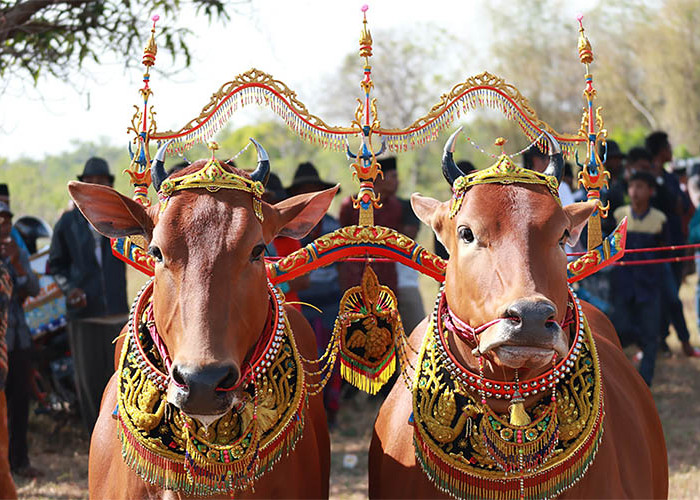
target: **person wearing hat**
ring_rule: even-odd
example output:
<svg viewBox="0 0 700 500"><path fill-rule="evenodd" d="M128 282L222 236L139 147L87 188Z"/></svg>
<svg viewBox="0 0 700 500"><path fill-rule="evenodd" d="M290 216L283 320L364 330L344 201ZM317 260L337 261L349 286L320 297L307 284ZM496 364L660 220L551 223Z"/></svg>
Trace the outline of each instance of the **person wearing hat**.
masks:
<svg viewBox="0 0 700 500"><path fill-rule="evenodd" d="M308 275L309 287L298 291L299 299L316 307L321 311L308 307L302 308L302 313L312 326L316 337L319 355L324 352L330 340L342 295L339 283L338 265L334 264L310 271ZM291 196L327 189L336 185L322 180L315 166L310 161L299 164L294 174L292 184L286 189ZM323 398L329 426L334 428L340 401L340 394L342 383L337 364L323 391ZM326 213L321 220L300 243L303 246L326 234L333 232L340 227L336 218Z"/></svg>
<svg viewBox="0 0 700 500"><path fill-rule="evenodd" d="M5 183L0 183L0 201L6 204L8 208L11 208L9 186ZM26 250L31 254L28 249L18 229L13 226L11 232L11 236L18 246Z"/></svg>
<svg viewBox="0 0 700 500"><path fill-rule="evenodd" d="M276 236L266 247L267 255L273 257L284 257L300 249L301 245L298 240L285 236ZM309 279L308 275L304 275L292 280L284 282L279 285L280 290L285 294L286 301L290 303L301 312L301 306L297 292L309 286ZM288 198L287 190L283 186L279 176L274 173L270 173L263 197L263 201L273 205Z"/></svg>
<svg viewBox="0 0 700 500"><path fill-rule="evenodd" d="M114 322L128 313L125 264L112 254L110 240L97 232L77 208L73 208L62 214L55 226L49 251L48 270L66 297L69 339L73 356L82 417L86 427L91 431L99 410L99 398L103 388L97 388L106 372L102 360L108 356L107 351L111 346L103 342ZM90 158L78 178L81 182L112 186L114 179L105 160L100 158ZM101 318L103 325L99 331L94 318Z"/></svg>
<svg viewBox="0 0 700 500"><path fill-rule="evenodd" d="M6 202L0 202L0 258L10 275L12 283L12 291L8 305L5 339L8 357L8 367L5 391L7 406L9 437L9 461L13 472L28 477L36 477L40 473L30 465L28 453L27 434L32 375L31 358L32 341L29 328L26 321L22 305L26 297L38 295L40 289L38 277L31 270L28 251L22 249L11 236L13 214Z"/></svg>

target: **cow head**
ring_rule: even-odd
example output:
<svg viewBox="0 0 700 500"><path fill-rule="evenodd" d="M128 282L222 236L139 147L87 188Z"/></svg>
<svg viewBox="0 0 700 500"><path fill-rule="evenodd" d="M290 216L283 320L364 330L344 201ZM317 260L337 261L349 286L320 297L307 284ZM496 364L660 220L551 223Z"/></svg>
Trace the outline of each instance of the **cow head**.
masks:
<svg viewBox="0 0 700 500"><path fill-rule="evenodd" d="M557 184L540 175L540 183L518 182L492 175L489 182L469 184L451 158L457 131L447 143L443 160L443 173L450 184L456 186L458 177L467 187L455 196L463 195L455 210L455 201L444 202L414 194L411 200L415 212L422 221L431 226L450 253L445 280L445 294L450 309L458 318L475 327L503 317L477 336L477 345L468 346L458 342L455 348L468 366L476 371L478 364L477 355L485 356L485 373L496 379L511 379L515 368L524 376L535 376L546 369L556 352L560 358L566 356L569 345L569 333L561 328L566 312L568 299L565 243L575 241L596 206L595 202L576 203L563 208L553 194ZM544 174L559 179L564 162L558 144L549 134L550 162ZM498 161L510 161L505 156Z"/></svg>
<svg viewBox="0 0 700 500"><path fill-rule="evenodd" d="M211 421L228 411L242 395L235 387L254 347L265 327L270 302L264 261L265 245L278 235L300 238L313 228L325 213L337 190L337 186L328 190L296 196L273 205L260 201L253 192L234 188L199 187L188 184L189 188L171 191L167 200L147 209L109 187L71 182L68 189L79 209L98 231L109 238L140 234L148 241L148 251L156 261L153 300L156 327L167 347L172 363L167 400L192 416ZM213 160L200 160L169 178L165 178L162 149L153 161L151 175L155 189L170 187L180 179L206 168ZM230 166L216 162L222 169L260 191L269 174L269 162L263 149L257 143L259 166L251 175Z"/></svg>

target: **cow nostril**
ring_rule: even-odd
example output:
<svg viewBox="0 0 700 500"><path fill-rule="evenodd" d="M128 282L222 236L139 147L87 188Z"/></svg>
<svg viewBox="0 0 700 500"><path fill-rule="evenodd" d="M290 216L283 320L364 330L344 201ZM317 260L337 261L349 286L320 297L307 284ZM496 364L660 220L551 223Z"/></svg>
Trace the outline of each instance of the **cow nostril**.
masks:
<svg viewBox="0 0 700 500"><path fill-rule="evenodd" d="M233 388L238 381L239 377L239 373L236 367L232 366L228 371L225 377L221 379L217 386L217 389L221 389L225 390Z"/></svg>
<svg viewBox="0 0 700 500"><path fill-rule="evenodd" d="M551 328L555 326L557 324L553 316L552 316L545 321L545 325L547 328Z"/></svg>
<svg viewBox="0 0 700 500"><path fill-rule="evenodd" d="M182 387L186 388L187 386L185 379L177 366L174 366L171 373L172 377L172 378L176 384Z"/></svg>

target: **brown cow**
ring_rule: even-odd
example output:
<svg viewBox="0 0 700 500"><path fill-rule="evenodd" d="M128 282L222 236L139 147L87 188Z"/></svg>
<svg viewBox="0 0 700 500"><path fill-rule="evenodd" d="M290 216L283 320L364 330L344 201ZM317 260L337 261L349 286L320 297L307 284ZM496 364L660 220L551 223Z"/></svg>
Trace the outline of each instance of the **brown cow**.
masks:
<svg viewBox="0 0 700 500"><path fill-rule="evenodd" d="M484 379L514 381L514 367L519 369L520 380L532 378L548 369L554 352L566 356L573 331L562 327L567 309L566 255L562 244L579 233L596 206L591 202L573 204L562 208L546 185L496 182L473 185L465 192L460 211L451 219L449 203L413 194L412 204L418 217L433 229L450 253L444 291L449 310L469 325L484 325L497 318L504 318L481 332L472 345L450 333L447 351L473 373L479 374L479 355L484 357ZM665 498L668 491L667 455L662 429L650 391L624 355L612 325L603 314L588 304L582 306L594 336L601 367L605 413L602 440L595 459L579 481L561 494L560 498ZM429 479L417 460L414 445L415 420L412 394L401 384L396 384L377 416L369 460L369 493L372 498L432 498L445 496ZM451 185L461 174L452 160L455 134L446 145L442 169ZM427 317L411 334L411 343L417 351L427 333L429 321ZM487 403L497 415L508 413L509 401L489 397ZM557 174L561 159L557 143L550 137L550 145L555 152L550 159L550 174ZM542 399L543 394L525 394L524 409L530 409ZM490 497L504 498L494 491Z"/></svg>
<svg viewBox="0 0 700 500"><path fill-rule="evenodd" d="M206 425L229 413L246 396L235 387L267 322L269 304L275 299L267 287L264 248L278 233L299 238L313 228L327 210L337 188L297 196L273 205L262 202L262 222L254 213L251 193L233 189L192 188L172 193L163 211L157 206L146 208L108 187L71 182L68 190L81 211L97 230L109 237L141 235L149 242L149 252L156 260L153 294L154 322L172 360L167 393L167 402ZM291 452L253 484L253 488L235 494L243 498L302 497L327 497L330 459L329 439L324 409L320 397L309 396L303 434ZM91 498L184 498L185 493L162 490L144 480L125 464L118 435L118 421L113 416L117 400L117 377L116 373L105 390L99 417L92 436L89 469L89 488ZM303 316L293 307L284 307L300 354L308 359L317 356L314 334ZM223 164L223 170L265 183L269 174L269 163L263 149L259 148L259 168L251 175ZM158 189L165 177L162 159L165 151L162 147L152 169L153 184ZM202 159L172 177L182 177L202 169L207 162Z"/></svg>

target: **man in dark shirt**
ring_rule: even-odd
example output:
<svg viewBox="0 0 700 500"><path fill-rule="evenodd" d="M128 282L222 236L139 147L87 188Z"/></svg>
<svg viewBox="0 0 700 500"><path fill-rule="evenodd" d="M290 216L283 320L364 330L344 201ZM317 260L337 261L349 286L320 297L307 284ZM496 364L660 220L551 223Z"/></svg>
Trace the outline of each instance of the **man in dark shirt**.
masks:
<svg viewBox="0 0 700 500"><path fill-rule="evenodd" d="M666 215L668 227L667 245L681 245L685 243L683 224L684 202L685 198L676 174L664 170L664 165L673 160L672 148L666 132L656 131L645 138L645 145L651 157L651 173L655 176L657 185L656 193L651 203ZM700 356L700 351L694 348L689 341L689 335L679 294L680 287L682 283L682 273L683 263L664 263L665 272L662 276L663 281L662 298L663 305L661 331L662 338L661 351L670 352L665 339L669 333L669 325L672 323L682 344L684 354L688 356ZM673 254L665 254L667 258Z"/></svg>
<svg viewBox="0 0 700 500"><path fill-rule="evenodd" d="M5 337L8 355L8 369L6 387L9 435L9 454L11 470L20 475L31 477L39 475L38 471L31 466L28 455L27 432L28 425L30 390L32 377L31 360L32 339L24 314L22 304L27 297L38 295L40 290L38 278L31 270L28 253L18 245L11 235L12 221L12 213L6 203L0 201L0 256L11 276L13 288L8 307L7 329Z"/></svg>
<svg viewBox="0 0 700 500"><path fill-rule="evenodd" d="M658 264L615 267L612 278L612 293L614 308L612 319L623 345L633 342L637 343L642 350L642 358L639 369L641 375L647 384L651 385L660 338L658 330L661 310L659 283L665 270ZM665 214L650 206L650 200L655 188L654 178L647 172L637 171L631 175L628 185L630 204L618 208L613 215L617 222L627 216L628 222L626 249L656 247L663 243L667 232ZM634 254L633 260L652 259L656 256L652 253Z"/></svg>
<svg viewBox="0 0 700 500"><path fill-rule="evenodd" d="M97 418L102 392L113 371L111 365L105 365L105 360L113 358L113 339L126 321L127 308L125 264L112 254L110 240L98 233L76 207L63 214L55 226L49 253L48 269L65 295L69 316L68 331L75 372L81 415L86 428L91 431ZM85 165L83 173L77 178L84 182L112 186L114 178L110 173L106 161L100 158L90 158Z"/></svg>
<svg viewBox="0 0 700 500"><path fill-rule="evenodd" d="M128 312L126 292L125 264L113 256L109 239L97 233L78 209L76 206L63 214L55 226L50 249L48 264L50 272L67 298L68 313L71 318L97 317ZM114 178L110 173L106 161L100 158L90 158L85 165L83 174L77 178L84 182L112 186Z"/></svg>

